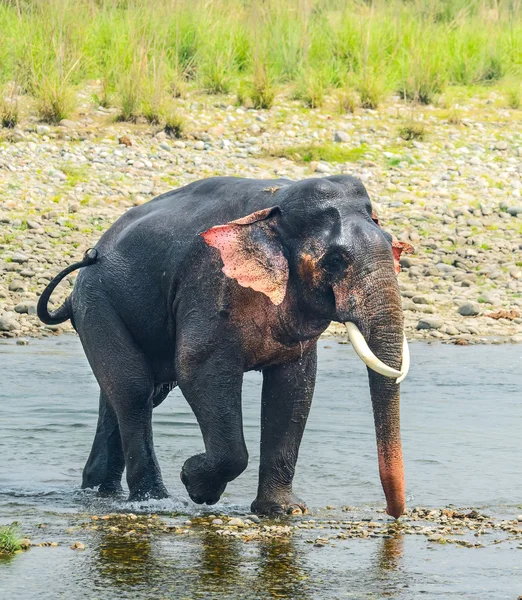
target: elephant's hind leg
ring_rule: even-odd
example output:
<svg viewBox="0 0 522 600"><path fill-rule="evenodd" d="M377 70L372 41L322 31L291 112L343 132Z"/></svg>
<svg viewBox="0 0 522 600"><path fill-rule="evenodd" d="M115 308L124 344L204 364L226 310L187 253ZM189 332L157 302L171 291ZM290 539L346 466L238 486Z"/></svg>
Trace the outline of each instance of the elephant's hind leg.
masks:
<svg viewBox="0 0 522 600"><path fill-rule="evenodd" d="M118 422L116 414L105 394L101 391L100 395L98 423L95 437L89 457L83 471L82 488L92 488L97 487L100 494L105 495L122 492L121 480L125 465L125 461Z"/></svg>
<svg viewBox="0 0 522 600"><path fill-rule="evenodd" d="M124 325L111 307L104 305L102 300L97 307L96 313L86 314L79 325L78 331L89 362L101 389L101 393L116 416L124 459L131 501L166 497L168 494L163 484L159 467L154 450L152 434L152 414L155 388L153 372L147 358L136 344ZM108 416L103 424L114 423L114 416ZM112 439L116 447L117 434ZM104 464L106 460L102 458L100 462ZM91 462L96 463L95 456Z"/></svg>
<svg viewBox="0 0 522 600"><path fill-rule="evenodd" d="M104 394L100 392L99 412L97 429L89 457L83 471L82 489L98 487L98 492L103 495L122 493L121 479L125 466L125 460L117 417L115 412ZM158 406L167 396L173 386L162 386L153 398L153 407Z"/></svg>

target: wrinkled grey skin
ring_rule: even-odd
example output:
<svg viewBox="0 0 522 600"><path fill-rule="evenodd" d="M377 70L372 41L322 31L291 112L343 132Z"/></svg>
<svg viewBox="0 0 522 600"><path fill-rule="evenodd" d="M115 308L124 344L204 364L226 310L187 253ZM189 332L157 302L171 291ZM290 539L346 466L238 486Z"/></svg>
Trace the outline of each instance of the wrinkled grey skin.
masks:
<svg viewBox="0 0 522 600"><path fill-rule="evenodd" d="M356 323L376 355L393 368L400 369L403 320L389 236L372 219L371 205L363 185L352 177L340 176L300 181L216 178L200 181L168 193L125 213L103 236L85 260L69 269L82 267L71 296L54 314L47 311L47 299L63 273L43 293L38 312L44 322L72 321L100 387L100 411L95 440L83 474L83 487L98 487L101 493L121 492L121 476L126 467L130 501L167 496L154 450L151 421L152 411L177 384L199 420L206 451L185 461L181 476L191 498L198 503L217 503L227 484L247 467L248 455L242 431L241 390L244 371L255 369L263 371L261 456L258 495L251 508L258 513L276 513L306 506L292 494L292 484L300 443L313 396L316 371L316 340L332 320ZM397 458L400 448L399 419L399 386L391 380L369 371L382 480L390 513L397 517L404 507ZM224 251L205 242L202 232L252 214L261 211L264 218L230 229L240 233L243 252L233 253L229 261L252 259L253 271L259 268L282 294L282 302L276 303L264 293L239 284L233 274L223 274ZM288 278L279 268L283 256Z"/></svg>

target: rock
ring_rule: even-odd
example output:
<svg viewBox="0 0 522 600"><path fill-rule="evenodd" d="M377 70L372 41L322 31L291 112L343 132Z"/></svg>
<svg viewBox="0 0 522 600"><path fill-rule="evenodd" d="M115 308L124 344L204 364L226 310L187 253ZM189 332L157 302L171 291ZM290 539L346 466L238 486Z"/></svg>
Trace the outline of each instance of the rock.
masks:
<svg viewBox="0 0 522 600"><path fill-rule="evenodd" d="M223 520L218 518L212 520L212 525L223 525Z"/></svg>
<svg viewBox="0 0 522 600"><path fill-rule="evenodd" d="M22 314L27 314L32 315L36 314L36 310L37 306L36 302L27 301L21 302L17 304L14 308L15 312Z"/></svg>
<svg viewBox="0 0 522 600"><path fill-rule="evenodd" d="M436 330L442 327L444 323L442 319L438 317L423 317L418 321L417 326L417 330Z"/></svg>
<svg viewBox="0 0 522 600"><path fill-rule="evenodd" d="M233 518L229 520L227 524L230 526L235 526L239 527L244 526L244 522L239 518Z"/></svg>
<svg viewBox="0 0 522 600"><path fill-rule="evenodd" d="M29 342L27 339L23 338L18 338L16 342L17 345L24 346L29 344Z"/></svg>
<svg viewBox="0 0 522 600"><path fill-rule="evenodd" d="M485 292L480 295L479 300L480 302L490 304L497 305L501 303L500 298L492 293L490 292Z"/></svg>
<svg viewBox="0 0 522 600"><path fill-rule="evenodd" d="M454 336L459 334L459 330L455 327L451 325L447 325L444 331L445 331L446 334Z"/></svg>
<svg viewBox="0 0 522 600"><path fill-rule="evenodd" d="M14 279L10 282L9 287L9 291L14 292L18 292L25 291L25 285L23 281L18 279Z"/></svg>
<svg viewBox="0 0 522 600"><path fill-rule="evenodd" d="M204 142L200 140L198 141L196 141L194 145L194 149L199 150L199 151L204 150L205 146Z"/></svg>
<svg viewBox="0 0 522 600"><path fill-rule="evenodd" d="M85 545L81 542L76 542L70 546L71 549L76 550L83 550L85 549Z"/></svg>
<svg viewBox="0 0 522 600"><path fill-rule="evenodd" d="M210 128L208 131L209 134L215 137L221 137L225 132L225 127L222 125L217 125L215 126ZM259 126L256 126L257 129L253 131L253 130L252 130L253 125L250 129L251 133L256 133L260 131L260 130Z"/></svg>
<svg viewBox="0 0 522 600"><path fill-rule="evenodd" d="M15 318L8 315L3 315L5 316L0 317L0 331L6 332L15 331L21 328Z"/></svg>
<svg viewBox="0 0 522 600"><path fill-rule="evenodd" d="M318 162L316 167L315 170L317 173L330 174L331 172L331 168L329 164L324 162Z"/></svg>
<svg viewBox="0 0 522 600"><path fill-rule="evenodd" d="M251 514L250 516L249 514L247 518L251 521L255 523L259 523L260 522L260 518L256 515L255 514Z"/></svg>
<svg viewBox="0 0 522 600"><path fill-rule="evenodd" d="M522 206L511 206L506 209L506 212L512 216L517 216L520 214L522 214Z"/></svg>
<svg viewBox="0 0 522 600"><path fill-rule="evenodd" d="M417 295L412 297L412 299L413 303L418 304L430 304L433 300L427 296Z"/></svg>
<svg viewBox="0 0 522 600"><path fill-rule="evenodd" d="M500 141L496 142L495 147L496 150L504 151L508 149L508 145L507 142L502 140L503 141Z"/></svg>
<svg viewBox="0 0 522 600"><path fill-rule="evenodd" d="M36 127L36 131L38 135L45 135L49 134L51 130L49 126L43 125L39 125Z"/></svg>
<svg viewBox="0 0 522 600"><path fill-rule="evenodd" d="M341 130L337 130L334 134L334 141L337 142L345 143L349 142L351 138L350 138L349 134Z"/></svg>
<svg viewBox="0 0 522 600"><path fill-rule="evenodd" d="M466 302L461 304L458 309L458 313L463 316L475 316L480 314L480 308L477 302Z"/></svg>
<svg viewBox="0 0 522 600"><path fill-rule="evenodd" d="M13 253L10 258L13 263L17 263L21 264L25 262L27 262L28 258L25 254L21 253Z"/></svg>
<svg viewBox="0 0 522 600"><path fill-rule="evenodd" d="M169 153L172 149L170 145L166 142L161 142L159 145L161 149L168 151Z"/></svg>
<svg viewBox="0 0 522 600"><path fill-rule="evenodd" d="M77 123L71 120L67 119L63 119L59 122L59 126L67 128L71 128L75 129L77 127Z"/></svg>

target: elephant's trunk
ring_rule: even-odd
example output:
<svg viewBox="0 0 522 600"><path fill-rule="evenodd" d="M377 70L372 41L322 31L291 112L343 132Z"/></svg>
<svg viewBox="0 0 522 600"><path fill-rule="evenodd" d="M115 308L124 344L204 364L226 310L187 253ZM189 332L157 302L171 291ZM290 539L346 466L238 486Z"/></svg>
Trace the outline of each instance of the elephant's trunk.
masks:
<svg viewBox="0 0 522 600"><path fill-rule="evenodd" d="M405 506L405 485L400 430L400 387L395 380L368 368L370 390L372 401L376 434L380 477L387 502L387 513L396 518L403 514ZM384 363L390 367L399 370L405 366L403 362L403 316L400 295L395 277L379 285L379 291L367 297L366 308L366 322L368 326L368 345L373 353Z"/></svg>
<svg viewBox="0 0 522 600"><path fill-rule="evenodd" d="M369 370L370 388L372 400L377 443L379 471L381 481L387 502L387 513L396 518L403 514L405 505L405 493L404 472L400 432L400 395L399 386L388 378Z"/></svg>
<svg viewBox="0 0 522 600"><path fill-rule="evenodd" d="M348 324L348 333L356 351L368 367L370 390L372 400L376 433L380 476L387 501L387 513L397 518L403 513L405 501L404 473L400 433L400 387L398 383L403 379L409 366L409 357L403 331L403 317L400 294L395 274L390 263L390 268L380 270L380 273L367 271L366 277L362 278L358 289L340 282L333 287L340 322L352 321ZM361 331L352 323L355 319L361 326Z"/></svg>

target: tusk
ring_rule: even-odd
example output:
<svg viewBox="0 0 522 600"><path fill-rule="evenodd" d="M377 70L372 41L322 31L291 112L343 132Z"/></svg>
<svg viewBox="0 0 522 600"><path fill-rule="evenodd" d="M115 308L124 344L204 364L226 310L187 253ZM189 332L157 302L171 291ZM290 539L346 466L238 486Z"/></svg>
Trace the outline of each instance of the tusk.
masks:
<svg viewBox="0 0 522 600"><path fill-rule="evenodd" d="M409 371L410 365L410 355L409 348L405 334L404 335L403 341L402 358L401 371L402 375L398 378L397 377L396 383L399 384L404 380L407 375Z"/></svg>
<svg viewBox="0 0 522 600"><path fill-rule="evenodd" d="M405 377L409 368L409 352L407 349L407 344L405 338L403 344L403 364L400 372L388 366L378 359L370 349L363 335L354 323L348 322L344 324L347 330L348 336L353 346L355 351L364 363L373 370L387 377L397 379L397 383ZM407 371L402 371L405 366ZM406 348L406 354L404 354L404 348Z"/></svg>

